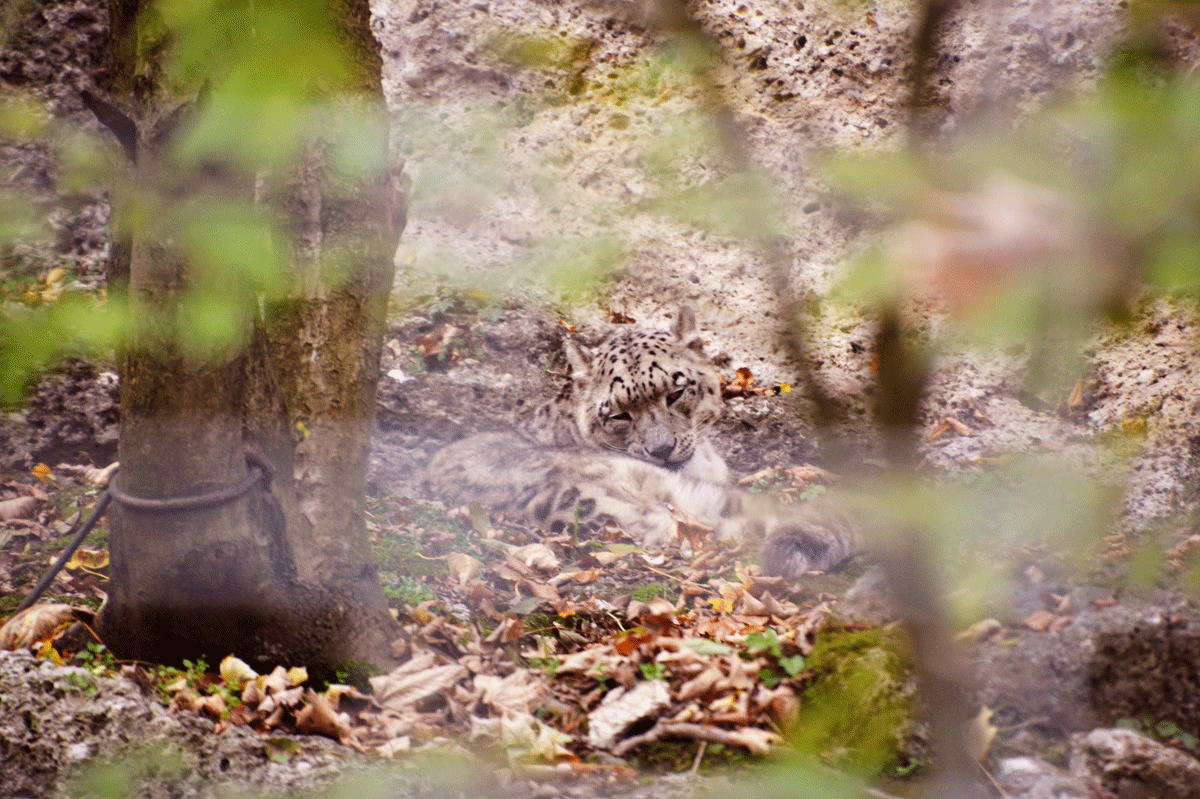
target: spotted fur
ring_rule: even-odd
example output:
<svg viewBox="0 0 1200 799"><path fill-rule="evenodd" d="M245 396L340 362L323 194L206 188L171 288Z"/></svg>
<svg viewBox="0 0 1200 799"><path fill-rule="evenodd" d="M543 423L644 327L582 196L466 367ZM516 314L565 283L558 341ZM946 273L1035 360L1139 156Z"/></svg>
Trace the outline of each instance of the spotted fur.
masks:
<svg viewBox="0 0 1200 799"><path fill-rule="evenodd" d="M720 538L765 541L763 570L788 576L835 565L857 549L853 525L835 512L807 507L784 508L733 487L725 463L713 446L709 435L723 408L717 370L704 352L692 311L683 307L669 331L623 330L612 335L590 355L568 341L564 344L572 379L558 396L542 405L513 432L476 435L446 447L431 460L423 479L426 495L459 504L472 502L554 532L612 521L648 548L666 544L672 526L671 506L714 528Z"/></svg>

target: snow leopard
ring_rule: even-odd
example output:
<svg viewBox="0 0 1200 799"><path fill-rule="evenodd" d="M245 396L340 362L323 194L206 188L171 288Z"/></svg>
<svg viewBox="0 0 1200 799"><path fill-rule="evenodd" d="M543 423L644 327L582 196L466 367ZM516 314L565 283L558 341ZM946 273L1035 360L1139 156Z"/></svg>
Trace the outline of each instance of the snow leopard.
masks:
<svg viewBox="0 0 1200 799"><path fill-rule="evenodd" d="M761 559L763 572L793 578L811 570L828 570L859 550L858 537L851 519L828 504L784 506L734 487L726 464L714 446L710 435L723 410L719 372L704 348L692 310L682 307L669 330L619 329L590 353L566 337L563 343L571 378L557 396L541 405L511 432L477 434L445 447L432 458L420 480L426 496L460 505L472 502L554 533L611 522L648 549L666 545L681 513L714 530L717 537L764 544Z"/></svg>

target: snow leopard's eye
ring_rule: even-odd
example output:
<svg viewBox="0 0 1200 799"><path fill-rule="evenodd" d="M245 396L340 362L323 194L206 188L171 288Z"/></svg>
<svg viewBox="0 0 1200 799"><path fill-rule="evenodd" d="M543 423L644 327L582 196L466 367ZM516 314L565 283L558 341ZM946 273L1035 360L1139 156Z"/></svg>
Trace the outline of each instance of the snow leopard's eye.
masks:
<svg viewBox="0 0 1200 799"><path fill-rule="evenodd" d="M674 405L677 402L684 396L684 389L680 388L668 394L666 399L668 406Z"/></svg>
<svg viewBox="0 0 1200 799"><path fill-rule="evenodd" d="M607 417L606 421L613 422L613 421L620 422L631 422L632 418L630 414L625 412L621 412Z"/></svg>

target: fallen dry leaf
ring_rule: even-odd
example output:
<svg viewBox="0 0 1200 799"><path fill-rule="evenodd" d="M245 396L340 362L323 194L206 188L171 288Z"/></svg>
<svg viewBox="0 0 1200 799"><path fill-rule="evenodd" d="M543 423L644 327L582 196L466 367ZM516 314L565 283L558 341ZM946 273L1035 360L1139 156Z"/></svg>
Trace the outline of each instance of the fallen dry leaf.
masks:
<svg viewBox="0 0 1200 799"><path fill-rule="evenodd" d="M993 712L988 706L982 706L978 713L967 725L964 736L964 745L968 754L978 763L982 763L998 730L991 722Z"/></svg>
<svg viewBox="0 0 1200 799"><path fill-rule="evenodd" d="M22 496L6 500L0 500L0 521L6 521L18 519L28 519L34 516L41 502L33 496Z"/></svg>
<svg viewBox="0 0 1200 799"><path fill-rule="evenodd" d="M684 701L702 697L708 693L724 679L724 675L716 665L710 665L694 678L681 685L678 691L679 698Z"/></svg>
<svg viewBox="0 0 1200 799"><path fill-rule="evenodd" d="M669 687L661 680L644 680L630 690L624 692L619 688L611 690L600 705L588 715L588 744L599 749L611 749L621 735L636 723L656 715L670 706L671 698Z"/></svg>
<svg viewBox="0 0 1200 799"><path fill-rule="evenodd" d="M454 552L446 556L446 563L451 576L461 585L465 585L478 577L482 567L482 562L464 553Z"/></svg>
<svg viewBox="0 0 1200 799"><path fill-rule="evenodd" d="M288 675L288 671L281 666L276 666L272 672L259 680L262 691L268 696L274 694L281 693L294 686Z"/></svg>
<svg viewBox="0 0 1200 799"><path fill-rule="evenodd" d="M1194 534L1187 537L1167 550L1165 554L1168 559L1187 559L1193 554L1200 545L1200 534Z"/></svg>
<svg viewBox="0 0 1200 799"><path fill-rule="evenodd" d="M296 712L296 727L299 732L309 734L321 734L336 739L341 743L361 751L365 751L357 739L346 717L334 711L326 698L311 689L307 689L303 698L307 703Z"/></svg>
<svg viewBox="0 0 1200 799"><path fill-rule="evenodd" d="M1057 633L1074 622L1074 616L1057 616L1047 629L1048 632L1053 633Z"/></svg>
<svg viewBox="0 0 1200 799"><path fill-rule="evenodd" d="M408 709L424 699L436 693L447 690L468 674L467 670L459 664L435 666L435 655L430 651L413 656L411 660L386 675L369 678L377 701L384 708Z"/></svg>
<svg viewBox="0 0 1200 799"><path fill-rule="evenodd" d="M742 746L754 754L761 755L769 754L772 748L783 743L783 739L777 734L768 730L747 727L732 731L729 735L730 742Z"/></svg>
<svg viewBox="0 0 1200 799"><path fill-rule="evenodd" d="M71 606L64 604L36 604L10 618L0 630L0 650L14 650L34 647L52 635L56 630L75 621L75 616Z"/></svg>
<svg viewBox="0 0 1200 799"><path fill-rule="evenodd" d="M192 706L193 711L214 721L220 721L222 717L227 711L227 705L223 698L218 694L212 694L207 696L197 697Z"/></svg>
<svg viewBox="0 0 1200 799"><path fill-rule="evenodd" d="M1003 625L997 620L993 618L985 618L973 624L956 636L956 640L961 641L970 641L981 642L989 639L999 634L1003 629Z"/></svg>
<svg viewBox="0 0 1200 799"><path fill-rule="evenodd" d="M62 474L80 479L86 485L97 487L107 486L112 476L119 468L119 462L114 462L101 469L91 465L60 464L54 468Z"/></svg>
<svg viewBox="0 0 1200 799"><path fill-rule="evenodd" d="M64 567L69 570L97 570L106 568L109 564L109 553L107 549L95 549L79 548L73 554Z"/></svg>
<svg viewBox="0 0 1200 799"><path fill-rule="evenodd" d="M946 417L934 427L926 437L926 442L933 442L947 433L952 431L958 435L968 437L972 435L971 429L965 424L959 420L952 417Z"/></svg>
<svg viewBox="0 0 1200 799"><path fill-rule="evenodd" d="M541 703L546 691L546 686L540 672L534 673L527 669L518 669L503 678L485 674L476 675L474 682L476 694L480 700L497 712L508 711L526 714L537 708Z"/></svg>
<svg viewBox="0 0 1200 799"><path fill-rule="evenodd" d="M606 307L606 313L610 324L632 324L637 323L635 319L623 313Z"/></svg>
<svg viewBox="0 0 1200 799"><path fill-rule="evenodd" d="M1052 613L1042 609L1035 611L1023 620L1023 624L1028 628L1035 631L1044 631L1054 623L1057 617Z"/></svg>
<svg viewBox="0 0 1200 799"><path fill-rule="evenodd" d="M517 548L508 553L514 558L529 567L545 573L556 573L561 567L561 563L551 549L543 543L535 543Z"/></svg>
<svg viewBox="0 0 1200 799"><path fill-rule="evenodd" d="M232 655L228 655L220 662L219 672L222 679L229 687L235 690L242 690L247 682L254 680L260 675L242 660Z"/></svg>
<svg viewBox="0 0 1200 799"><path fill-rule="evenodd" d="M1066 402L1067 411L1069 415L1074 416L1080 415L1085 409L1084 386L1084 380L1081 376L1074 385L1070 393Z"/></svg>

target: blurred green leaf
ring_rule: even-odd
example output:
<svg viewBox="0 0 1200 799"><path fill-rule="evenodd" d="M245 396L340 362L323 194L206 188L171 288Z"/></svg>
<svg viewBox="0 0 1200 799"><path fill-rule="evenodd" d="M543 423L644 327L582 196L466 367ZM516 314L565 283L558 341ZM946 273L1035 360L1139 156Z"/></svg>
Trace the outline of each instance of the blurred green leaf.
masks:
<svg viewBox="0 0 1200 799"><path fill-rule="evenodd" d="M1173 236L1162 243L1158 249L1150 255L1147 277L1152 284L1166 291L1176 293L1186 293L1200 297L1200 231L1190 229L1186 235Z"/></svg>
<svg viewBox="0 0 1200 799"><path fill-rule="evenodd" d="M686 645L698 654L723 656L734 651L730 645L708 639L688 639L685 641Z"/></svg>

